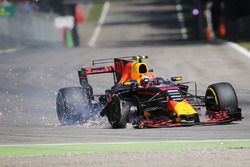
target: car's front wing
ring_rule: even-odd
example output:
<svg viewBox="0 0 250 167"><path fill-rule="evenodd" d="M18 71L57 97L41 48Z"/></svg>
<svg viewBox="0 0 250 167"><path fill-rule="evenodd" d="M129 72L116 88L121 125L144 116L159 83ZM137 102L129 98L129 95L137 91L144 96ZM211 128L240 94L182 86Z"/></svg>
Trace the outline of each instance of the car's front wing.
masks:
<svg viewBox="0 0 250 167"><path fill-rule="evenodd" d="M199 122L187 122L189 121L183 122L176 122L172 120L151 119L142 119L137 121L134 125L135 128L163 128L180 127L193 126L197 125L204 126L217 125L228 124L238 120L240 120L243 118L241 117L240 119L238 118L233 116L233 117L228 114L228 112L224 111L218 111L220 112L216 112L212 115L208 116L205 117L203 121Z"/></svg>

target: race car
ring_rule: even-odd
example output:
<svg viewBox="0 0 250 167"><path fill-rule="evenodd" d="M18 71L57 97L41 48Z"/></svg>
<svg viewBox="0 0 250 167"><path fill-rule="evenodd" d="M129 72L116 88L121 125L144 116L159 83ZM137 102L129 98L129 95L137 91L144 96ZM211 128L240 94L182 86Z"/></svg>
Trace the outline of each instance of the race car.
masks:
<svg viewBox="0 0 250 167"><path fill-rule="evenodd" d="M230 83L224 82L212 84L208 87L204 96L198 96L196 82L181 82L183 77L177 76L166 80L160 77L156 77L153 72L144 61L149 56L134 56L130 57L125 57L106 59L93 60L93 67L81 68L78 72L81 87L73 87L63 88L59 90L56 103L57 109L57 115L61 124L65 125L70 124L83 123L88 118L94 116L98 112L102 117L106 116L112 128L126 128L127 123L131 123L134 128L178 127L182 126L205 125L213 125L229 123L233 121L238 121L242 120L241 110L238 106L238 102L236 92ZM95 95L93 89L88 80L89 75L103 74L110 73L113 75L114 84L101 95ZM194 85L194 94L189 92L190 85ZM97 65L111 63L112 64L108 66L94 67ZM206 109L203 114L200 113L202 108Z"/></svg>

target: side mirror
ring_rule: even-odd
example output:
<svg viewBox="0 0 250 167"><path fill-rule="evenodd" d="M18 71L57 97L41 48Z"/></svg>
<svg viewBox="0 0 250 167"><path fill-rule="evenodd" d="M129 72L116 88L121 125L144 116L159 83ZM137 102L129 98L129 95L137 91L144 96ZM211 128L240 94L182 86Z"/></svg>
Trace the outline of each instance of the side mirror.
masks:
<svg viewBox="0 0 250 167"><path fill-rule="evenodd" d="M153 69L149 69L148 72L154 72L154 70Z"/></svg>
<svg viewBox="0 0 250 167"><path fill-rule="evenodd" d="M130 80L132 81L127 81L122 84L125 86L131 86L129 87L133 90L138 88L138 86L139 86L137 81L136 81Z"/></svg>
<svg viewBox="0 0 250 167"><path fill-rule="evenodd" d="M182 81L184 79L180 76L176 77L171 77L171 81Z"/></svg>
<svg viewBox="0 0 250 167"><path fill-rule="evenodd" d="M122 84L125 86L131 86L132 84L132 82L127 81Z"/></svg>

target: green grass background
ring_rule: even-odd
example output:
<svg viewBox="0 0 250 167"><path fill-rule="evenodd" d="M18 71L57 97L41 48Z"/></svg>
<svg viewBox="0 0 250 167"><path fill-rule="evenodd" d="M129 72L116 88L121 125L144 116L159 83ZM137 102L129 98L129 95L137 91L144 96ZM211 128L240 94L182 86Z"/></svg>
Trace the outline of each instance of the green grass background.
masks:
<svg viewBox="0 0 250 167"><path fill-rule="evenodd" d="M237 149L250 148L250 140L240 140L236 141L194 141L188 142L190 141L176 142L163 142L141 143L135 143L101 144L82 144L48 145L35 145L13 146L0 146L0 156L17 156L48 155L54 155L72 153L84 153L117 152L149 152L153 151L157 152L162 151L187 150L194 149Z"/></svg>

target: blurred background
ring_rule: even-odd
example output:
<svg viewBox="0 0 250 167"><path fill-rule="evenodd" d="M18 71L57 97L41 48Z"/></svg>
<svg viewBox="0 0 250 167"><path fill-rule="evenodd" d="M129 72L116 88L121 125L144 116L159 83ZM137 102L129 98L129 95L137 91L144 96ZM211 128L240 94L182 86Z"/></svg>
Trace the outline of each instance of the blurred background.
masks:
<svg viewBox="0 0 250 167"><path fill-rule="evenodd" d="M87 45L85 41L89 40L91 31L97 23L102 10L103 5L105 1L99 0L1 0L0 7L0 49L3 51L12 48L20 49L26 47L41 47L63 46L69 48ZM181 25L182 39L187 40L207 40L224 39L237 42L243 46L249 49L250 29L250 1L246 0L176 0L181 5L177 7L177 11L181 11L181 15L177 15ZM158 4L167 5L168 1L161 0L163 1L156 1ZM171 20L160 20L167 22L163 24L171 24ZM132 2L139 2L143 5L143 1L139 0L135 0ZM164 13L155 17L162 17ZM143 15L149 14L145 12L140 14ZM137 8L141 8L138 4ZM120 1L118 0L110 0L113 1Z"/></svg>

